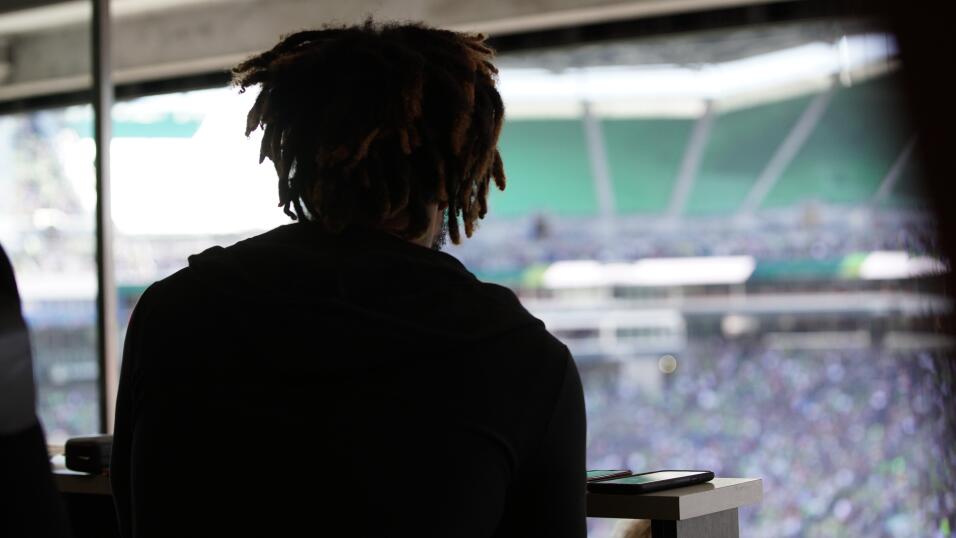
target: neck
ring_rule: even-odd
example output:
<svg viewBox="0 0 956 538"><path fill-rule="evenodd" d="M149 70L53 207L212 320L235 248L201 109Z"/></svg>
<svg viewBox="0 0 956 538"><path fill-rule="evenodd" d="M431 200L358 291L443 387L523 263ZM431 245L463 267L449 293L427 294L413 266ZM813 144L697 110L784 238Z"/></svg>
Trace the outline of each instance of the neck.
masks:
<svg viewBox="0 0 956 538"><path fill-rule="evenodd" d="M385 232L402 239L426 248L435 248L435 242L442 232L443 228L443 219L442 208L435 204L430 204L429 210L430 216L430 221L428 226L424 232L419 237L412 238L403 237L399 231L406 229L408 224L408 217L406 213L401 214L384 223L381 229Z"/></svg>

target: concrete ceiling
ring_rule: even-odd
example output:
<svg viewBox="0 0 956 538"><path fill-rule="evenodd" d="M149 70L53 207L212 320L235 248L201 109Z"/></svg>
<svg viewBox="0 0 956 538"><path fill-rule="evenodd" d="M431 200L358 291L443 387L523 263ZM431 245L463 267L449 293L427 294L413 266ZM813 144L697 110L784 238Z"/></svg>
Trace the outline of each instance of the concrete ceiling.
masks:
<svg viewBox="0 0 956 538"><path fill-rule="evenodd" d="M662 36L617 40L613 42L587 43L514 53L499 58L498 65L503 67L542 68L557 71L578 67L659 65L694 66L726 62L774 52L815 42L833 43L843 36L867 31L868 25L861 21L834 20L766 25Z"/></svg>
<svg viewBox="0 0 956 538"><path fill-rule="evenodd" d="M89 24L92 11L92 2L88 0L9 0L22 7L13 10L6 3L0 10L0 36L9 35L18 35L68 26ZM158 12L175 12L194 6L229 2L234 0L111 0L112 15L115 20L121 21L134 17L138 17Z"/></svg>
<svg viewBox="0 0 956 538"><path fill-rule="evenodd" d="M420 20L438 26L489 33L495 35L686 12L764 3L757 0L521 0L478 2L458 0L113 0L114 80L122 84L198 74L225 69L253 53L271 47L281 34L330 23L359 22L370 15L380 20ZM0 15L0 102L84 89L90 87L90 5L89 1L5 0Z"/></svg>
<svg viewBox="0 0 956 538"><path fill-rule="evenodd" d="M47 6L63 2L65 0L5 0L4 4L0 4L0 14Z"/></svg>

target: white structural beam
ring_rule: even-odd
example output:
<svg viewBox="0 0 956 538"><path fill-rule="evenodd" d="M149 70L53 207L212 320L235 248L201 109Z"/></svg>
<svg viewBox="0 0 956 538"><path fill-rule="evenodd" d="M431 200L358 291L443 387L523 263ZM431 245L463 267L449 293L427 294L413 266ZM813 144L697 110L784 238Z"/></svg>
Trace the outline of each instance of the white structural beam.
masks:
<svg viewBox="0 0 956 538"><path fill-rule="evenodd" d="M802 147L821 119L831 100L836 87L836 82L828 90L817 95L808 105L764 168L739 208L739 215L747 215L752 213L760 206L767 195Z"/></svg>
<svg viewBox="0 0 956 538"><path fill-rule="evenodd" d="M714 120L714 101L707 101L704 112L696 122L690 138L686 147L672 193L666 215L671 218L679 217L683 212L697 177L701 161L709 139L712 125Z"/></svg>
<svg viewBox="0 0 956 538"><path fill-rule="evenodd" d="M871 203L879 203L886 199L893 190L910 159L916 144L916 136L914 135L904 147L881 182L878 189L872 198Z"/></svg>
<svg viewBox="0 0 956 538"><path fill-rule="evenodd" d="M759 0L517 0L509 2L469 2L465 0L412 0L384 2L377 0L272 0L268 2L249 0L152 0L145 2L116 1L118 14L114 34L114 80L119 83L137 82L227 69L243 58L274 45L280 35L329 23L355 23L371 16L379 20L417 20L438 26L489 33L494 35L590 23L751 4ZM92 87L89 57L84 53L90 30L83 12L89 3L61 5L0 16L0 36L8 39L10 64L8 78L0 87L0 101Z"/></svg>
<svg viewBox="0 0 956 538"><path fill-rule="evenodd" d="M603 133L599 118L594 113L590 103L584 101L582 105L584 129L593 182L600 215L604 220L612 220L615 213L614 192Z"/></svg>

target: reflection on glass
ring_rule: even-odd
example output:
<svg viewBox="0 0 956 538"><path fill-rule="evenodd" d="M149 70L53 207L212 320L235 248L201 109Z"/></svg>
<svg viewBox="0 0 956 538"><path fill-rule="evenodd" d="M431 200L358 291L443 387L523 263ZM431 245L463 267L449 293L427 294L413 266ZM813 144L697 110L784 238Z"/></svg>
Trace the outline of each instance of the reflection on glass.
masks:
<svg viewBox="0 0 956 538"><path fill-rule="evenodd" d="M90 110L87 106L0 117L0 168L5 172L0 178L0 239L14 266L32 341L39 415L50 442L58 443L71 436L95 433L99 429L98 409L95 310L96 285L94 220L95 196L93 173L93 154L75 125L89 122Z"/></svg>

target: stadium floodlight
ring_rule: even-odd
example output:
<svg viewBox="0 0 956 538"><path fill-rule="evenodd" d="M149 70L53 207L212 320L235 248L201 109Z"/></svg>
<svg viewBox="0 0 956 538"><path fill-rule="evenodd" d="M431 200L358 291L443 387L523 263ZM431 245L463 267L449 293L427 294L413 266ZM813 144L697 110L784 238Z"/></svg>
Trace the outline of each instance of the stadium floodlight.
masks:
<svg viewBox="0 0 956 538"><path fill-rule="evenodd" d="M650 287L704 285L727 285L742 284L750 278L756 266L756 260L751 256L659 258L644 259L631 263L603 263L587 260L556 262L544 271L542 281L545 287L557 289L565 288L588 288L614 286Z"/></svg>
<svg viewBox="0 0 956 538"><path fill-rule="evenodd" d="M925 256L911 257L908 253L901 251L876 251L867 255L860 265L859 270L859 277L868 280L879 280L902 279L941 274L947 272L948 268L940 260Z"/></svg>

